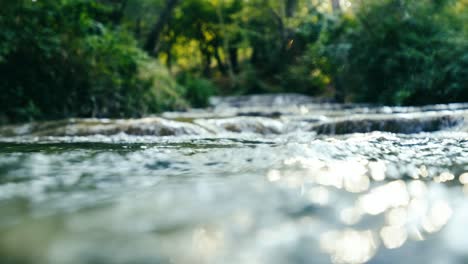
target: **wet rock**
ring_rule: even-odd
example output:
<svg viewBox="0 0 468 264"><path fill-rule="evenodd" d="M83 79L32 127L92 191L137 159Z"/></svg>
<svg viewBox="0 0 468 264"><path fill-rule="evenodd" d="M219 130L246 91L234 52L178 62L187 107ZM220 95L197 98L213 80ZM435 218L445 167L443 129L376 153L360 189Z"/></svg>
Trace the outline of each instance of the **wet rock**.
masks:
<svg viewBox="0 0 468 264"><path fill-rule="evenodd" d="M361 118L339 119L312 126L311 130L316 132L319 134L338 134L365 133L375 131L382 131L387 132L407 134L438 131L463 125L465 117L462 115L448 115L438 114L436 115L417 115L395 116L377 115Z"/></svg>
<svg viewBox="0 0 468 264"><path fill-rule="evenodd" d="M134 119L118 119L114 120L108 119L71 119L56 121L31 123L23 125L7 126L0 128L0 136L8 137L28 135L39 136L77 136L102 135L113 135L123 133L130 135L146 135L163 136L186 135L199 135L208 134L207 130L193 124L182 122L173 121L155 117L150 118Z"/></svg>
<svg viewBox="0 0 468 264"><path fill-rule="evenodd" d="M203 119L195 120L195 123L201 126L206 128L211 131L218 133L228 132L241 133L245 132L250 133L254 133L266 135L267 134L280 134L284 132L284 124L280 121L274 119L261 117L232 117L234 118L212 119Z"/></svg>

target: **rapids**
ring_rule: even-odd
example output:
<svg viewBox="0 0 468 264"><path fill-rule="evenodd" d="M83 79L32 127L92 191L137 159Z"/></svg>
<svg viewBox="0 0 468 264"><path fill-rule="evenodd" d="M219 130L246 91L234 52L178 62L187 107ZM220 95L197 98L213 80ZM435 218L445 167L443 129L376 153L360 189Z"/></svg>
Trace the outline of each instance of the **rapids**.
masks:
<svg viewBox="0 0 468 264"><path fill-rule="evenodd" d="M137 119L71 119L0 127L0 263L75 264L138 263L435 263L468 263L466 226L468 215L468 104L437 105L420 107L381 107L366 105L340 105L303 96L287 95L212 98L212 107Z"/></svg>

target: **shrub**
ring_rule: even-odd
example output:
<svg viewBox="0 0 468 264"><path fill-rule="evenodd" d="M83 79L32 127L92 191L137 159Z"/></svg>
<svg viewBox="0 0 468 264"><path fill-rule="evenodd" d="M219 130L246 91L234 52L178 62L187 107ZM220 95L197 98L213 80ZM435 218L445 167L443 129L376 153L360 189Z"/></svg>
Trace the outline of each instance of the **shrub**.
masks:
<svg viewBox="0 0 468 264"><path fill-rule="evenodd" d="M3 6L0 15L0 104L0 111L4 116L0 118L9 122L16 122L34 119L54 119L72 116L91 117L110 117L139 116L168 108L181 107L186 105L181 98L182 92L167 71L161 70L162 66L155 66L139 48L133 38L127 33L112 27L110 10L94 1L43 0L34 2L30 1L11 1Z"/></svg>
<svg viewBox="0 0 468 264"><path fill-rule="evenodd" d="M468 46L466 31L461 30L466 20L455 12L454 1L406 1L392 0L376 1L370 0L358 6L352 16L346 15L338 23L330 24L327 34L324 38L326 54L334 64L334 80L339 92L349 100L364 102L375 102L387 104L418 104L468 101L468 70L467 66ZM466 11L466 6L458 6Z"/></svg>
<svg viewBox="0 0 468 264"><path fill-rule="evenodd" d="M177 78L178 82L183 86L185 91L184 96L192 106L197 107L204 107L208 105L208 98L216 94L216 88L213 83L209 80L204 78L196 77L188 73L182 73Z"/></svg>

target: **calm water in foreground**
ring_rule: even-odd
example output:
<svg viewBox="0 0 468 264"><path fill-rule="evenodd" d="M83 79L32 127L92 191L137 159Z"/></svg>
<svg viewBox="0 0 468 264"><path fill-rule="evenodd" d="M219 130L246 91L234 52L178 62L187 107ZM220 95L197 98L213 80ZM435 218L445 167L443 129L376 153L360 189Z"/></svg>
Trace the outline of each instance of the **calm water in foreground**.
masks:
<svg viewBox="0 0 468 264"><path fill-rule="evenodd" d="M172 263L468 263L468 134L465 123L466 105L433 106L424 108L376 108L312 104L306 98L286 97L263 101L217 102L216 108L185 113L166 113L165 118L175 120L168 124L148 119L144 121L76 120L34 129L30 125L4 128L0 140L0 264L31 263L39 264Z"/></svg>

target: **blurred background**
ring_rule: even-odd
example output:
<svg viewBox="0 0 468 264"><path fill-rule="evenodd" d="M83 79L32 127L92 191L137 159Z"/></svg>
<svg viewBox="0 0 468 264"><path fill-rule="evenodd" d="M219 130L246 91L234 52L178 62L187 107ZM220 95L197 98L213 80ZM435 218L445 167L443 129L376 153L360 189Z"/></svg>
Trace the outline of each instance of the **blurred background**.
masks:
<svg viewBox="0 0 468 264"><path fill-rule="evenodd" d="M338 102L363 102L390 105L417 105L468 101L468 0L98 0L0 0L0 124L71 117L137 117L169 110L178 110L207 106L209 96L273 93L300 93Z"/></svg>

